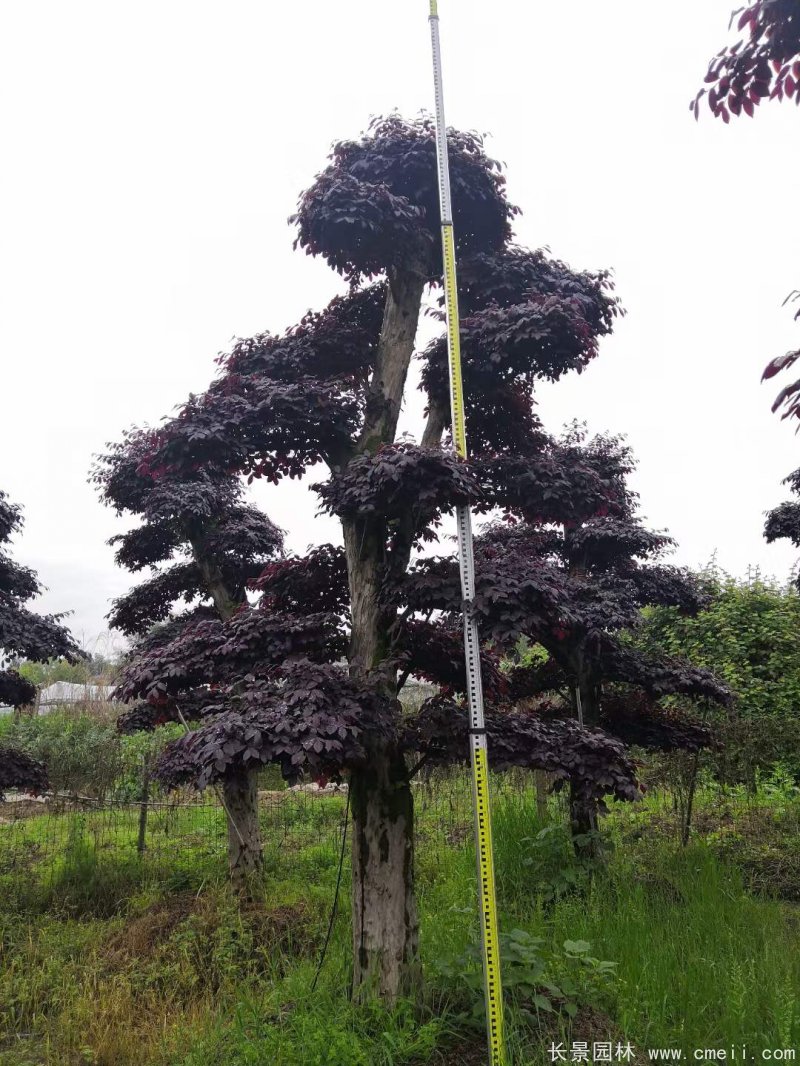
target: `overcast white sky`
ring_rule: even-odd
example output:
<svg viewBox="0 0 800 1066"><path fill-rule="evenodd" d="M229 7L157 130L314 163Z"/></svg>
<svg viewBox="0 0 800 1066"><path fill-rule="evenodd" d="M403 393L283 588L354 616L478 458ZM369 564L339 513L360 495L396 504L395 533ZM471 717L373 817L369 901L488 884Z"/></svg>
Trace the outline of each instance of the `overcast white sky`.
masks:
<svg viewBox="0 0 800 1066"><path fill-rule="evenodd" d="M26 527L14 550L50 587L38 606L47 610L75 609L71 627L89 644L103 632L109 600L130 586L105 543L123 524L99 504L85 479L92 455L131 423L156 422L211 379L214 357L234 336L284 328L337 291L337 281L324 265L292 251L288 215L336 139L358 134L371 116L396 107L409 116L433 103L426 2L195 0L73 0L0 3L0 73L3 164L0 173L0 486L25 507ZM540 415L552 430L577 416L593 429L627 433L641 463L637 483L646 517L679 539L678 562L698 566L716 550L720 564L738 574L754 563L783 579L795 560L789 545L766 546L762 538L763 512L786 496L779 480L800 464L794 430L769 413L775 384L758 385L766 359L800 344L800 328L780 302L797 285L798 216L790 206L800 162L800 112L774 103L726 127L706 113L697 124L687 110L712 54L724 45L732 0L674 0L667 6L632 0L536 2L440 0L448 123L490 132L489 151L507 163L510 198L523 207L517 238L530 246L546 245L577 268L612 267L628 314L589 371L540 390ZM332 537L333 526L315 517L316 497L297 484L258 490L258 500L287 531L292 549Z"/></svg>

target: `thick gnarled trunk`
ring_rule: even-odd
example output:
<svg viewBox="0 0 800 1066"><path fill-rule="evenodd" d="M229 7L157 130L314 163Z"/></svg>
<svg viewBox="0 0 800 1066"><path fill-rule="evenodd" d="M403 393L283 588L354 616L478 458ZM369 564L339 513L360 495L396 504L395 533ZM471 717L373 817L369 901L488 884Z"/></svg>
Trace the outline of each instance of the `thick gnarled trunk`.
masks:
<svg viewBox="0 0 800 1066"><path fill-rule="evenodd" d="M227 822L229 872L232 884L238 891L246 891L252 887L254 879L261 872L263 865L263 854L258 813L257 779L255 774L242 773L225 779L222 790Z"/></svg>
<svg viewBox="0 0 800 1066"><path fill-rule="evenodd" d="M415 997L420 988L421 971L418 952L419 929L414 888L414 846L413 799L404 758L398 753L386 753L372 761L369 767L354 772L351 776L352 844L352 914L354 957L353 985L355 998L364 1001L374 994L391 1004L401 997Z"/></svg>

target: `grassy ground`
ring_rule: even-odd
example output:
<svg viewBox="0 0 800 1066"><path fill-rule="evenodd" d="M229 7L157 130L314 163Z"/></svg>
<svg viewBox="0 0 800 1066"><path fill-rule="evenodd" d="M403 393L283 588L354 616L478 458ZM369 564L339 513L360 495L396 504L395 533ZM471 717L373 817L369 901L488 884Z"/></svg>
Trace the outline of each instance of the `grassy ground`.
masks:
<svg viewBox="0 0 800 1066"><path fill-rule="evenodd" d="M355 1008L348 1002L348 890L346 870L340 912L316 990L311 988L327 924L337 871L341 798L288 799L264 805L267 871L259 898L246 904L232 900L222 879L222 825L217 813L160 810L148 822L149 859L136 859L136 810L101 823L99 815L32 817L0 828L0 1065L7 1066L94 1064L106 1066L384 1066L483 1062L479 970L475 946L474 859L469 840L467 789L451 782L446 791L420 790L418 877L427 999L422 1009ZM509 1007L509 1041L513 1064L550 1062L550 1042L630 1041L644 1062L647 1047L713 1048L745 1043L755 1051L800 1044L800 801L785 783L749 799L739 794L700 796L696 834L686 849L677 846L669 804L657 798L612 814L607 823L614 846L605 869L592 873L576 865L553 802L542 822L531 790L509 789L497 794L495 840Z"/></svg>

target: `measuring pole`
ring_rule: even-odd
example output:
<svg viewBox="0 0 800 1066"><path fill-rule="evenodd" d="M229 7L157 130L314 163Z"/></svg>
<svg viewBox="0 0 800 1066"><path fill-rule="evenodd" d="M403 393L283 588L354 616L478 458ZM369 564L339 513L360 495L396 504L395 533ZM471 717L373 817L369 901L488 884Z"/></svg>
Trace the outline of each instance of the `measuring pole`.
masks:
<svg viewBox="0 0 800 1066"><path fill-rule="evenodd" d="M488 764L478 629L473 613L475 571L470 507L456 507L459 566L463 603L469 725L478 882L488 1040L491 1066L505 1066L503 1012L488 773ZM440 207L453 442L457 455L465 460L467 456L460 350L460 333L457 294L455 253L443 95L437 0L430 0L430 22L435 96L436 142Z"/></svg>

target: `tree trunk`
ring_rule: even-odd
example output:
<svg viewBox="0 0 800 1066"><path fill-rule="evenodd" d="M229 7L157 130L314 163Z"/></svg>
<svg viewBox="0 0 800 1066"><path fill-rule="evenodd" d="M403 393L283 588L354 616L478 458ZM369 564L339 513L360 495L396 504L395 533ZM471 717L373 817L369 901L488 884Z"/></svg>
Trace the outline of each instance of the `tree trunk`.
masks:
<svg viewBox="0 0 800 1066"><path fill-rule="evenodd" d="M577 791L574 782L570 782L570 825L575 854L580 859L597 860L603 857L599 836L598 811L595 803L580 796Z"/></svg>
<svg viewBox="0 0 800 1066"><path fill-rule="evenodd" d="M543 823L547 821L548 813L548 797L549 785L548 774L542 770L535 770L533 775L535 785L537 814L539 821Z"/></svg>
<svg viewBox="0 0 800 1066"><path fill-rule="evenodd" d="M402 996L414 996L421 988L418 948L418 920L414 891L413 800L406 763L402 753L386 749L373 751L368 765L350 772L350 796L352 823L352 882L353 996L361 1002L376 994L390 1004ZM389 697L396 696L396 673L384 664L389 651L389 620L380 610L379 585L383 569L383 541L380 530L360 523L344 524L350 586L352 627L349 659L352 676L378 675Z"/></svg>
<svg viewBox="0 0 800 1066"><path fill-rule="evenodd" d="M424 274L393 270L388 275L388 292L374 369L367 392L365 419L359 442L359 451L373 453L384 444L392 443L394 439L409 365L412 356L425 280Z"/></svg>
<svg viewBox="0 0 800 1066"><path fill-rule="evenodd" d="M257 779L255 774L242 773L225 779L223 785L223 799L227 819L229 872L232 883L237 890L246 891L251 887L253 877L261 872L263 864L263 856L258 812L257 791Z"/></svg>
<svg viewBox="0 0 800 1066"><path fill-rule="evenodd" d="M570 822L574 849L578 858L595 861L603 859L603 852L599 835L599 817L596 803L580 796L573 782L570 782ZM579 652L577 673L578 681L573 697L577 716L579 711L581 724L589 728L597 726L600 712L599 692L598 687L584 669L583 656Z"/></svg>
<svg viewBox="0 0 800 1066"><path fill-rule="evenodd" d="M391 1005L400 997L415 998L421 987L421 970L418 952L419 929L414 887L413 799L404 758L398 753L388 753L372 761L370 766L351 774L352 848L352 916L354 951L353 997L362 1002L376 994Z"/></svg>
<svg viewBox="0 0 800 1066"><path fill-rule="evenodd" d="M351 771L352 863L353 995L363 1001L375 993L391 1005L400 996L414 996L421 990L413 859L413 801L405 759L400 751L374 745L368 765ZM351 637L348 658L351 676L377 680L389 698L397 699L397 671L388 661L391 650L391 628L397 613L381 606L381 586L389 567L400 573L407 568L413 538L395 538L391 551L387 546L389 535L385 519L379 516L342 522L350 593ZM376 360L366 397L364 423L355 454L373 454L394 441L409 364L412 355L425 280L424 271L390 270L388 277L388 290Z"/></svg>
<svg viewBox="0 0 800 1066"><path fill-rule="evenodd" d="M686 794L685 813L681 829L681 843L683 847L687 846L690 836L694 802L696 791L699 769L699 760L700 752L696 751L692 759L689 770Z"/></svg>

